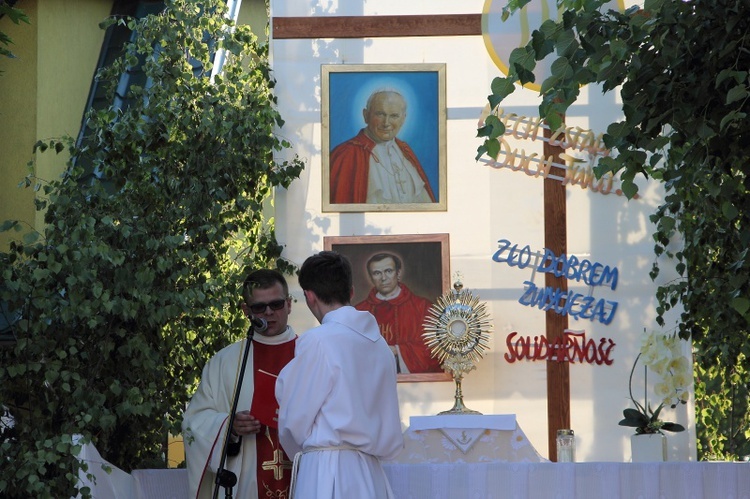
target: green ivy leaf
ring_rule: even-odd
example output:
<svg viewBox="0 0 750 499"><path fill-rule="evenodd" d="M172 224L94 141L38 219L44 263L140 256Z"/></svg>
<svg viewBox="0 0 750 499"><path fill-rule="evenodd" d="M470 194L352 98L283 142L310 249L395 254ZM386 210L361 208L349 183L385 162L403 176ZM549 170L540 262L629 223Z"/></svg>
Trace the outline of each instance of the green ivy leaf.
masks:
<svg viewBox="0 0 750 499"><path fill-rule="evenodd" d="M727 93L727 97L725 103L727 105L731 104L737 101L742 100L747 98L749 94L745 85L741 84L734 87Z"/></svg>
<svg viewBox="0 0 750 499"><path fill-rule="evenodd" d="M515 91L515 83L509 78L505 78L497 77L492 80L491 88L493 95L489 97L491 109L495 109L500 101ZM493 101L497 101L494 104Z"/></svg>
<svg viewBox="0 0 750 499"><path fill-rule="evenodd" d="M726 219L731 220L735 219L739 215L739 211L730 201L726 201L721 204L722 213Z"/></svg>
<svg viewBox="0 0 750 499"><path fill-rule="evenodd" d="M746 314L750 311L750 299L745 297L736 297L731 302L731 306L740 314L744 316Z"/></svg>

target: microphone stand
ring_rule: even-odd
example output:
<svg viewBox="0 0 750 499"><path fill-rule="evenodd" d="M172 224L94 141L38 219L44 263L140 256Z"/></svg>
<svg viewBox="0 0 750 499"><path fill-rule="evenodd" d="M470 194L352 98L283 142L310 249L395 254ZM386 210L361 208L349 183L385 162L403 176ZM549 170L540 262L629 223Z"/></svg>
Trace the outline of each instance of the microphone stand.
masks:
<svg viewBox="0 0 750 499"><path fill-rule="evenodd" d="M250 326L247 333L247 339L244 350L239 376L235 390L235 394L232 407L230 412L228 426L224 440L222 450L219 466L216 474L215 485L213 492L213 499L217 499L219 487L225 487L225 499L231 499L233 496L232 490L238 480L236 474L224 468L227 456L231 435L231 431L236 413L250 349L251 342L257 327L262 327L265 325L261 322L260 326L256 326L256 319L250 317Z"/></svg>

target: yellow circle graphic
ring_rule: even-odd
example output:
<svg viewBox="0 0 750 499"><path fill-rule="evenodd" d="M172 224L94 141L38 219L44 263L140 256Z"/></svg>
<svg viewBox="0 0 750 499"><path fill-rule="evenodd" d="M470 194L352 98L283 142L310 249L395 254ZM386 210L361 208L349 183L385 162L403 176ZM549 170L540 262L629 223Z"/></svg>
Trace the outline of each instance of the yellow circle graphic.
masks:
<svg viewBox="0 0 750 499"><path fill-rule="evenodd" d="M531 38L531 33L547 20L558 21L561 11L557 9L556 0L532 0L522 9L516 12L503 23L502 18L502 10L507 4L507 0L485 0L482 15L482 35L488 53L493 61L503 74L507 76L509 56L514 49L525 46ZM551 73L550 67L555 58L550 55L542 61L537 62L534 72L535 82L524 85L525 88L539 92L541 88L541 84ZM610 4L620 12L624 12L624 0L614 0L604 5L605 10Z"/></svg>

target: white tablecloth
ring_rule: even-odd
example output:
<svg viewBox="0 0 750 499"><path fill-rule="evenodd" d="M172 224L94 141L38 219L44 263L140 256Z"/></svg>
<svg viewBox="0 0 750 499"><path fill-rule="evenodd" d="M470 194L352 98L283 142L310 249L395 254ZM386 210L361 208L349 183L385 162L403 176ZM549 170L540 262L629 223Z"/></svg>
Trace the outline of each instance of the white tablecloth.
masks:
<svg viewBox="0 0 750 499"><path fill-rule="evenodd" d="M403 464L399 463L385 463L384 467L397 499L492 499L497 498L520 499L750 499L750 463L679 462L653 463L542 463Z"/></svg>
<svg viewBox="0 0 750 499"><path fill-rule="evenodd" d="M97 499L186 499L188 496L187 469L154 469L134 470L131 475L114 466L102 458L98 451L92 444L88 443L82 447L79 459L88 464L88 473L81 472L79 476L81 481L80 485L90 487L92 498ZM224 489L218 497L224 497Z"/></svg>
<svg viewBox="0 0 750 499"><path fill-rule="evenodd" d="M548 460L539 455L516 421L515 415L476 416L471 415L459 416L434 416L412 417L410 426L404 433L404 450L393 461L402 464L497 462L543 462Z"/></svg>

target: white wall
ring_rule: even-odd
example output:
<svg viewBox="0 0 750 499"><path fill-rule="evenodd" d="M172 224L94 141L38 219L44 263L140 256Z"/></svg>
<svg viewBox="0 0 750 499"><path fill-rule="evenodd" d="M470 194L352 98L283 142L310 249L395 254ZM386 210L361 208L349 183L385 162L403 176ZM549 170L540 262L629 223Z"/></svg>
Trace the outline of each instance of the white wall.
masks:
<svg viewBox="0 0 750 499"><path fill-rule="evenodd" d="M272 59L280 110L286 124L282 131L308 165L300 179L276 195L277 234L287 258L300 265L308 255L323 249L323 236L450 233L450 276L460 271L464 284L487 302L494 326L490 350L462 383L465 405L486 414L515 413L522 428L541 454L547 456L546 363L526 361L508 363L504 358L506 336L513 331L532 337L545 333L545 312L518 304L530 271L491 261L499 238L540 250L544 247L543 180L506 169L494 169L474 159L481 140L476 137L477 124L490 90L490 81L501 73L488 54L482 36L355 39L272 40ZM401 213L323 213L321 207L321 64L445 63L447 67L447 212ZM633 431L616 425L629 406L628 379L643 328L655 328L655 287L648 275L653 260L650 215L659 202L660 186L642 181L642 199L628 202L624 197L599 195L572 185L567 188L568 252L619 269L617 290L597 290L594 295L620 303L611 325L569 318L570 329L584 330L589 338L611 338L615 343L613 365L570 364L571 394L571 426L576 431L579 461L627 461L630 457L629 437ZM481 13L485 3L480 0L339 1L271 0L271 16L451 14ZM452 408L455 385L448 382L400 383L401 413L405 427L411 415L428 415ZM581 100L568 113L567 122L602 133L609 122L616 120L620 111L614 96L587 87ZM692 403L674 410L667 409L663 416L689 427L687 432L669 435L672 459L696 459ZM506 111L529 116L536 115L539 98L535 92L520 89L503 105ZM316 324L295 282L291 292L297 299L291 321L300 332ZM541 142L516 141L516 147L541 153ZM569 281L570 289L587 289Z"/></svg>

